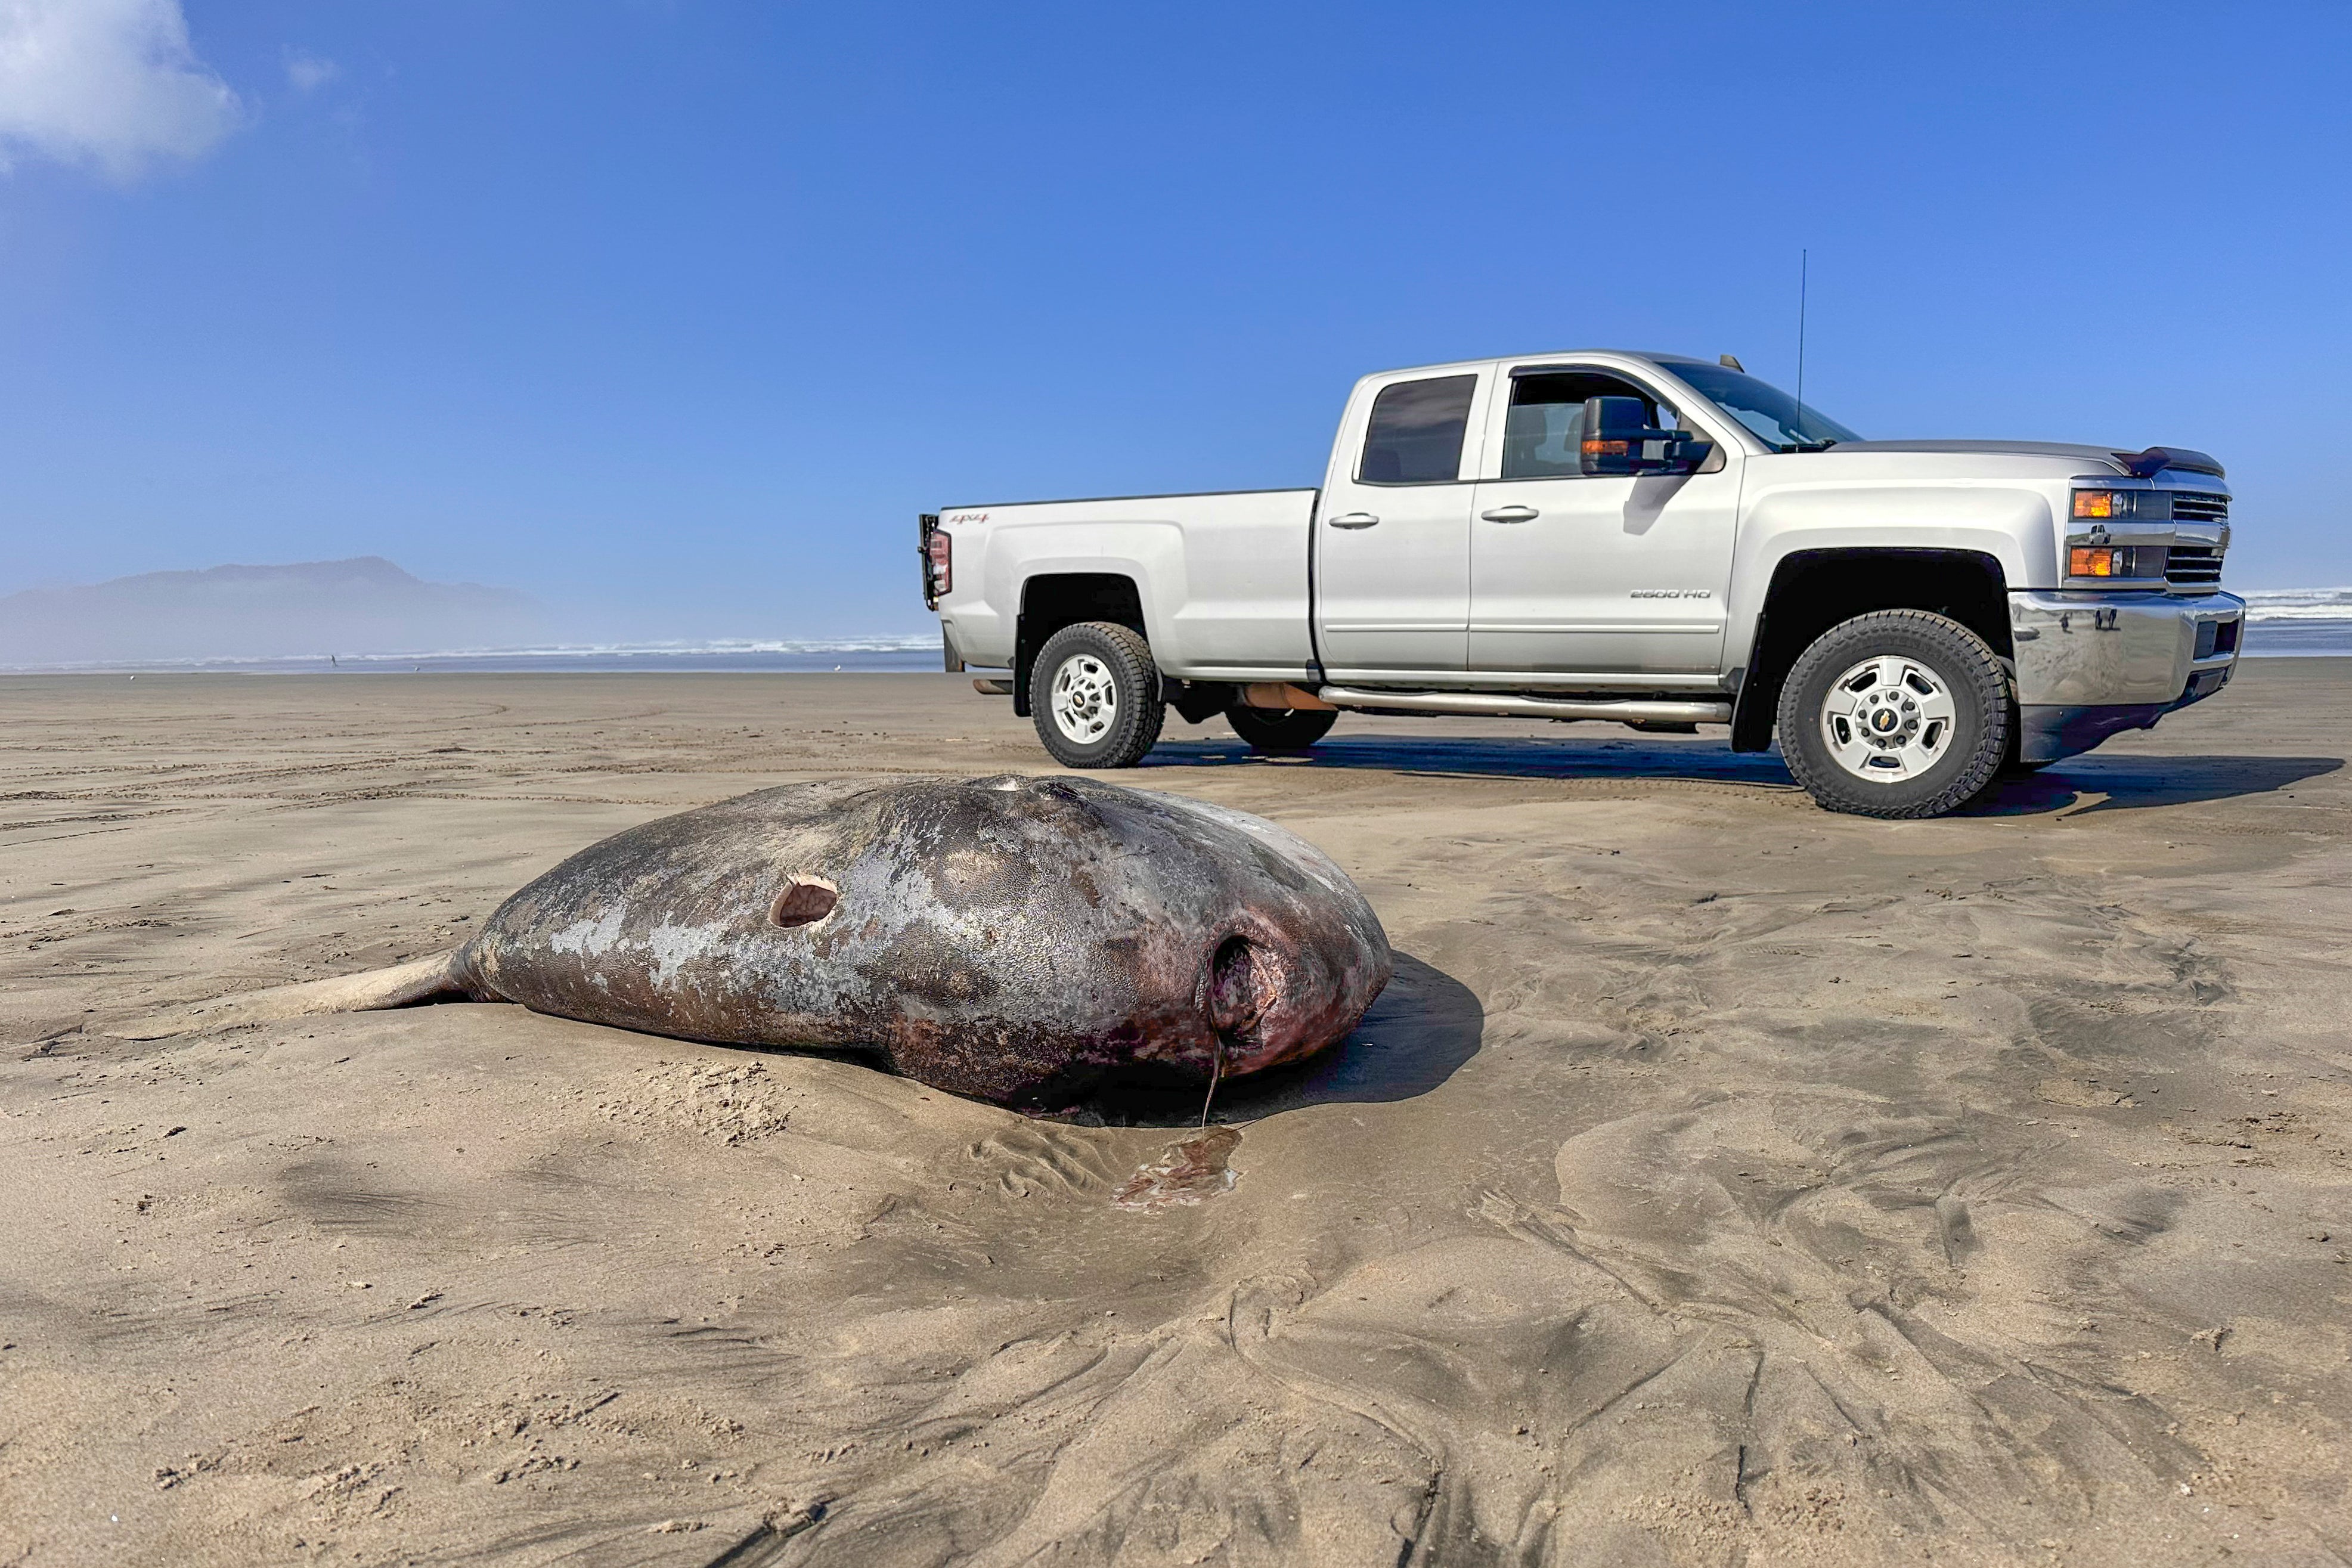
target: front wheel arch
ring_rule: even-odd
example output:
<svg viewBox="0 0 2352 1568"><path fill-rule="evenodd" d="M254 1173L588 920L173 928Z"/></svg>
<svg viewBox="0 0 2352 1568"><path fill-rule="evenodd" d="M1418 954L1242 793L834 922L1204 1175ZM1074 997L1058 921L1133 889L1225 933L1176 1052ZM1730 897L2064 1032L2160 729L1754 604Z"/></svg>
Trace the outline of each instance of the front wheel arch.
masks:
<svg viewBox="0 0 2352 1568"><path fill-rule="evenodd" d="M1224 715L1239 738L1255 751L1279 754L1300 752L1311 747L1329 732L1339 714L1331 709L1272 710L1236 705L1226 710Z"/></svg>
<svg viewBox="0 0 2352 1568"><path fill-rule="evenodd" d="M1937 614L1968 627L2001 658L2012 656L2007 577L1999 557L1972 549L1822 548L1790 552L1776 563L1740 675L1732 723L1731 746L1735 752L1761 752L1773 742L1782 686L1796 659L1825 632L1846 620L1879 611L1907 609Z"/></svg>

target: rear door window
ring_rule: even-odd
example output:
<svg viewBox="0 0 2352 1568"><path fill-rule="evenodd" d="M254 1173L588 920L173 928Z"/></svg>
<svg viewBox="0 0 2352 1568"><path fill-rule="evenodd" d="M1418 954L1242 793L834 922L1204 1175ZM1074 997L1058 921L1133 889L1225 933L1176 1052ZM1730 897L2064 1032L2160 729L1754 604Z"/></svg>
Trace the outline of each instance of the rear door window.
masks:
<svg viewBox="0 0 2352 1568"><path fill-rule="evenodd" d="M1456 481L1477 379L1475 374L1395 383L1379 392L1371 412L1358 475L1359 482L1380 485L1431 484Z"/></svg>

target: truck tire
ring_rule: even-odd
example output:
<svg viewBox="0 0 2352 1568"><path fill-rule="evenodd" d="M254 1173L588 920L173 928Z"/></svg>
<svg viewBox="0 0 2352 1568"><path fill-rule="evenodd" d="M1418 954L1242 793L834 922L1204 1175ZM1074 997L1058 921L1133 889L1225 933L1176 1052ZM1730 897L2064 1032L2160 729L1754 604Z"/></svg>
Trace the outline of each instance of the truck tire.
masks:
<svg viewBox="0 0 2352 1568"><path fill-rule="evenodd" d="M1337 711L1326 710L1269 710L1238 705L1226 710L1224 715L1236 735L1254 750L1265 752L1291 752L1308 749L1326 735L1337 721Z"/></svg>
<svg viewBox="0 0 2352 1568"><path fill-rule="evenodd" d="M1858 616L1830 628L1801 655L1782 686L1777 726L1783 758L1798 783L1828 810L1882 818L1918 818L1943 815L1976 797L1995 779L2011 750L2014 708L2008 674L1993 649L1970 629L1949 617L1919 610L1888 610Z"/></svg>
<svg viewBox="0 0 2352 1568"><path fill-rule="evenodd" d="M1031 703L1035 728L1046 750L1063 765L1082 770L1134 766L1158 742L1165 717L1160 676L1145 638L1127 626L1108 622L1084 622L1066 626L1049 637L1031 668Z"/></svg>

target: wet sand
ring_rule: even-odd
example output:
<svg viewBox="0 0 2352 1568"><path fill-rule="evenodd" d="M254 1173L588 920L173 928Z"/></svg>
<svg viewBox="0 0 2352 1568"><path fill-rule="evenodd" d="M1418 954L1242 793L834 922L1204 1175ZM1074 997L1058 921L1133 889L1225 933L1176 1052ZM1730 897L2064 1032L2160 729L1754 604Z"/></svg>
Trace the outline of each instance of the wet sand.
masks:
<svg viewBox="0 0 2352 1568"><path fill-rule="evenodd" d="M472 1005L331 1017L138 1043L114 1032L175 1003L388 963L455 943L512 888L595 837L669 811L797 777L1048 771L1026 723L947 676L0 678L0 1563L1532 1564L2336 1563L2352 1551L2352 1134L2345 942L2352 919L2352 660L2251 663L2224 696L1937 823L1878 824L1817 812L1771 758L1612 728L1347 720L1311 763L1257 760L1218 727L1181 727L1129 782L1262 812L1320 844L1360 879L1401 952L1399 980L1340 1053L1277 1082L1227 1085L1204 1143L1179 1108L1110 1108L1112 1124L1027 1121L840 1059L708 1048Z"/></svg>

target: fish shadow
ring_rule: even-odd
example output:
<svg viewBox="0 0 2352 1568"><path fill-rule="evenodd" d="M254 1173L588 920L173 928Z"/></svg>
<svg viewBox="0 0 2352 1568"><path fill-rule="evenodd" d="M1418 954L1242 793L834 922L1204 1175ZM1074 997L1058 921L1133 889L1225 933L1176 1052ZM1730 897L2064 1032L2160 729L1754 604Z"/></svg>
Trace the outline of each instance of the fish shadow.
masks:
<svg viewBox="0 0 2352 1568"><path fill-rule="evenodd" d="M2086 753L2058 762L2035 773L2005 779L1956 815L1969 816L2056 815L2078 816L2168 805L2205 803L2283 791L2305 781L2342 770L2347 759L2331 757L2200 756Z"/></svg>
<svg viewBox="0 0 2352 1568"><path fill-rule="evenodd" d="M1084 1110L1108 1125L1184 1127L1210 1123L1241 1123L1316 1105L1390 1102L1417 1098L1440 1087L1481 1047L1485 1017L1483 1006L1467 986L1427 963L1399 952L1391 980L1358 1025L1339 1045L1303 1061L1222 1082L1211 1097L1197 1081L1181 1087L1148 1082L1110 1081L1088 1100Z"/></svg>

